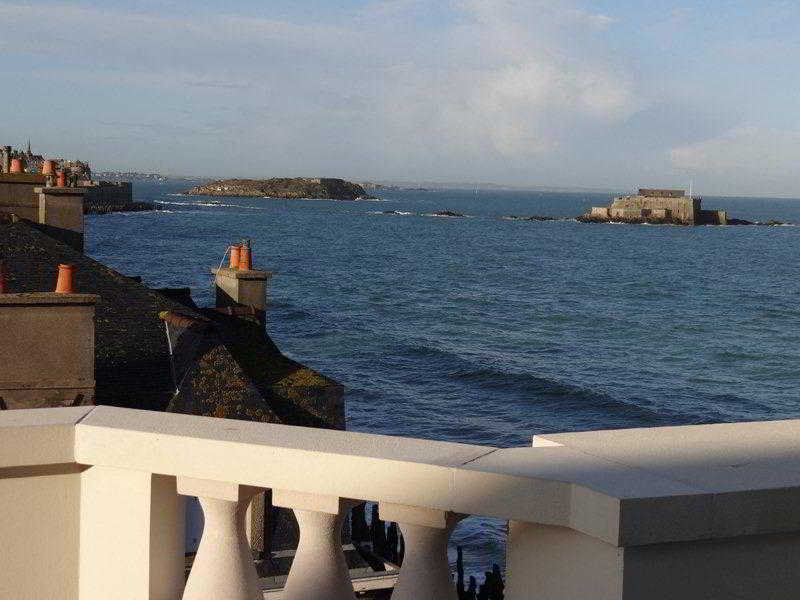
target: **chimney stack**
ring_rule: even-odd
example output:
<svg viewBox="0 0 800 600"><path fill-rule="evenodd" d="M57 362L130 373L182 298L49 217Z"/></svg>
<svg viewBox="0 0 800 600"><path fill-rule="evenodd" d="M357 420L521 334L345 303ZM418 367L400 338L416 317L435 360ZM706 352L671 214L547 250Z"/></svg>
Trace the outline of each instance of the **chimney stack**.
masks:
<svg viewBox="0 0 800 600"><path fill-rule="evenodd" d="M82 253L84 248L84 188L56 187L35 187L34 194L38 195L38 224L46 233Z"/></svg>
<svg viewBox="0 0 800 600"><path fill-rule="evenodd" d="M35 408L86 405L94 404L95 388L94 370L95 348L94 313L99 297L91 294L38 292L34 293L0 293L0 365L0 397L5 408Z"/></svg>
<svg viewBox="0 0 800 600"><path fill-rule="evenodd" d="M215 276L216 298L216 308L224 308L250 307L254 309L258 318L262 323L266 323L266 304L267 282L273 274L271 271L252 270L252 251L249 240L239 248L235 258L236 245L231 247L231 262L228 268L211 269Z"/></svg>

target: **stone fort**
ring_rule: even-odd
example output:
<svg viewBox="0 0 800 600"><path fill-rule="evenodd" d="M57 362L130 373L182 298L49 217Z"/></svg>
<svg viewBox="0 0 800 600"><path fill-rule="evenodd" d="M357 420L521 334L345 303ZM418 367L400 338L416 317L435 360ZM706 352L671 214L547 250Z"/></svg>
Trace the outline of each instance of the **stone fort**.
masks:
<svg viewBox="0 0 800 600"><path fill-rule="evenodd" d="M588 215L590 219L599 221L654 222L673 223L687 225L714 224L727 225L727 215L725 211L709 210L701 210L702 199L686 194L685 190L640 188L637 194L617 197L606 207L592 207Z"/></svg>

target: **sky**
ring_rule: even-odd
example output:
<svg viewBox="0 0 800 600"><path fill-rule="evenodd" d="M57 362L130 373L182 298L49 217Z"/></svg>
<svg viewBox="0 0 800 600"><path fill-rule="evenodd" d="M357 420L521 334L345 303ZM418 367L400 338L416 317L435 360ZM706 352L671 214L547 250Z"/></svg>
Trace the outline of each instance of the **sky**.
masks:
<svg viewBox="0 0 800 600"><path fill-rule="evenodd" d="M629 0L233 0L98 0L51 2L0 0L0 143L21 146L30 138L35 152L89 160L94 168L222 177L325 176L359 180L494 182L498 184L629 189L640 187L687 187L690 180L700 195L800 196L800 2L780 0L696 0L680 2Z"/></svg>

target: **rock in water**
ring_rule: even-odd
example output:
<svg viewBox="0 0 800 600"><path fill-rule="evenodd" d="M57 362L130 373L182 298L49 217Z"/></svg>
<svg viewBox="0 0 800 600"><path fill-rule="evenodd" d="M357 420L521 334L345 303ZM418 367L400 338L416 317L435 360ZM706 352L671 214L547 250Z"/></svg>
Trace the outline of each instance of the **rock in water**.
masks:
<svg viewBox="0 0 800 600"><path fill-rule="evenodd" d="M329 178L272 178L263 180L241 179L233 179L219 180L195 187L187 191L187 195L243 197L301 198L346 200L367 199L372 198L361 186L341 179Z"/></svg>

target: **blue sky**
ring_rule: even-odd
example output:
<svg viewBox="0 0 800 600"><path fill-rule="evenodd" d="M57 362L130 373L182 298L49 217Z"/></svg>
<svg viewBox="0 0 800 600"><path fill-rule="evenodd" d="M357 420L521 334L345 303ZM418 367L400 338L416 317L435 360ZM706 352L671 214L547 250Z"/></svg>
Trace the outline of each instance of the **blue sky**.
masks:
<svg viewBox="0 0 800 600"><path fill-rule="evenodd" d="M481 181L516 184L627 188L642 186L684 186L691 178L701 194L800 196L800 76L800 3L783 1L647 2L628 0L464 0L302 1L119 0L58 2L0 1L0 69L5 116L0 122L0 142L18 145L30 137L39 152L87 158L95 167L216 176L339 176L354 179Z"/></svg>

